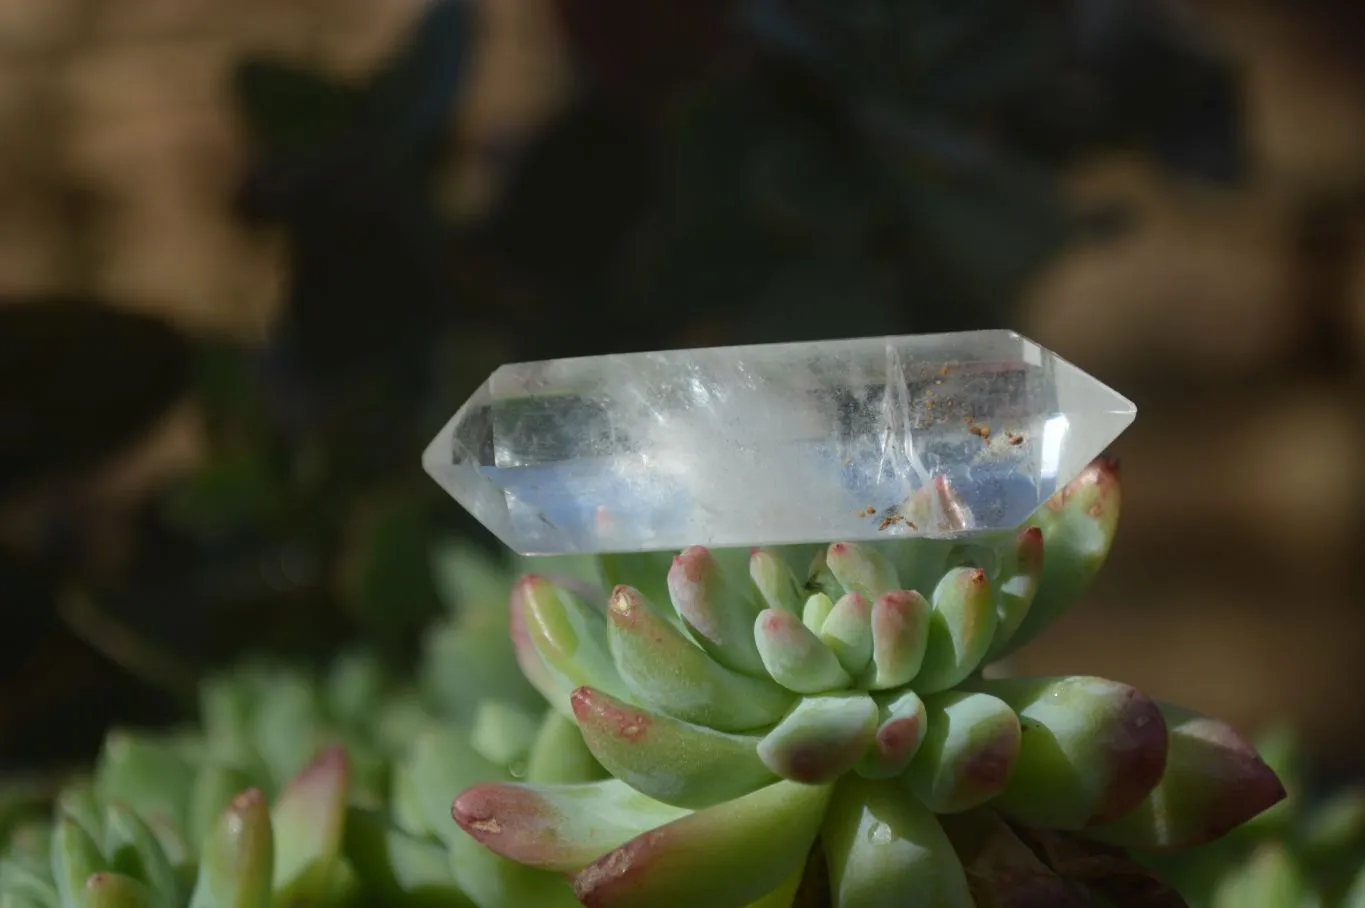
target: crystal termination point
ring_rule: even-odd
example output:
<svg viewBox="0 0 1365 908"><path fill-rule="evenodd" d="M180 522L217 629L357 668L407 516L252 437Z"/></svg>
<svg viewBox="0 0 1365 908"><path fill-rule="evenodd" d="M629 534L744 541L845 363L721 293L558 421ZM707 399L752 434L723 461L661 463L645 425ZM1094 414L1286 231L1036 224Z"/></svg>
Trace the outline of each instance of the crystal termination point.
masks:
<svg viewBox="0 0 1365 908"><path fill-rule="evenodd" d="M716 548L901 537L956 537L1016 527L1122 433L1136 416L1135 404L1036 343L1008 330L608 355L506 365L496 370L447 423L423 454L424 468L446 491L513 550L528 555L666 550L701 544Z"/></svg>

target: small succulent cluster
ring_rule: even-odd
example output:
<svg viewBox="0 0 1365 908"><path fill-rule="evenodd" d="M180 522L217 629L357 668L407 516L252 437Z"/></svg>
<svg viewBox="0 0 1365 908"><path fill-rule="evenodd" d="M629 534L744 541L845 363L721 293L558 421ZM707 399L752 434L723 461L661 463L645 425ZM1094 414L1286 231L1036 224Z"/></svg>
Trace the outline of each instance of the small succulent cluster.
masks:
<svg viewBox="0 0 1365 908"><path fill-rule="evenodd" d="M1120 485L1115 465L1099 459L1049 502L1019 532L984 541L919 540L887 545L836 543L816 552L804 581L789 568L790 551L756 550L748 554L746 577L732 554L689 547L662 572L648 555L609 560L602 575L615 586L604 610L580 587L529 574L516 584L511 601L512 632L521 669L561 715L575 723L587 748L611 777L587 782L494 781L467 788L453 801L453 817L470 836L509 860L569 878L580 903L601 908L831 905L837 908L1085 905L1157 883L1126 862L1123 849L1176 850L1214 840L1283 798L1281 782L1247 743L1222 722L1150 699L1127 685L1095 677L987 678L982 669L1030 640L1070 605L1107 556L1119 517Z"/></svg>
<svg viewBox="0 0 1365 908"><path fill-rule="evenodd" d="M1288 793L1285 799L1213 843L1171 854L1149 856L1146 860L1173 884L1192 908L1365 908L1365 787L1357 785L1315 796L1310 791L1296 734L1286 726L1265 731L1257 741L1257 750L1282 780Z"/></svg>
<svg viewBox="0 0 1365 908"><path fill-rule="evenodd" d="M201 684L199 725L163 733L113 731L89 777L68 779L55 797L31 786L0 790L0 908L318 908L377 905L476 908L575 904L567 881L513 864L485 850L449 821L449 792L477 783L518 778L545 783L588 780L604 776L571 723L552 712L517 670L505 619L510 570L467 549L451 549L436 559L437 577L460 609L454 619L431 628L417 685L396 683L375 659L345 655L320 674L289 665L250 663Z"/></svg>

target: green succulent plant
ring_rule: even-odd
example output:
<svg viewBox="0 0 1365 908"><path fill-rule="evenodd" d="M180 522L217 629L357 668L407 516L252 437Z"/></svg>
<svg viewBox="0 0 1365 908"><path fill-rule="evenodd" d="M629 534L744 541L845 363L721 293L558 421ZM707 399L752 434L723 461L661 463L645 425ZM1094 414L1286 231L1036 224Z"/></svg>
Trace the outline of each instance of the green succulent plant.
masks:
<svg viewBox="0 0 1365 908"><path fill-rule="evenodd" d="M1289 726L1281 726L1264 731L1257 739L1257 750L1282 780L1288 792L1286 798L1217 841L1176 853L1149 857L1146 861L1176 886L1191 908L1365 908L1365 787L1356 785L1318 795L1311 792L1298 737Z"/></svg>
<svg viewBox="0 0 1365 908"><path fill-rule="evenodd" d="M595 781L500 780L467 787L453 800L453 818L474 839L508 860L570 878L580 903L598 908L832 905L838 908L914 905L936 908L1102 904L1162 885L1126 857L1126 849L1175 850L1214 840L1284 797L1278 777L1233 729L1217 720L1153 700L1125 684L1094 677L988 678L982 669L1032 639L1072 604L1108 554L1119 516L1120 482L1115 464L1098 459L1016 532L986 539L833 545L817 550L803 580L788 565L802 550L755 550L747 555L692 547L668 561L652 555L605 559L601 576L614 587L603 608L579 591L533 573L519 580L510 600L518 664L559 714L575 723L587 748L611 776ZM952 508L952 490L937 488L938 505Z"/></svg>
<svg viewBox="0 0 1365 908"><path fill-rule="evenodd" d="M575 904L569 883L557 876L517 865L483 849L449 820L449 792L475 783L518 778L547 783L591 780L605 776L572 723L552 711L520 674L501 670L516 665L507 626L506 595L515 567L455 545L438 551L433 568L455 614L430 629L416 684L395 680L374 657L344 654L321 673L283 663L247 662L201 683L198 724L166 732L112 731L90 776L69 779L54 798L32 784L0 789L0 905L4 908L247 908L368 905L479 908Z"/></svg>

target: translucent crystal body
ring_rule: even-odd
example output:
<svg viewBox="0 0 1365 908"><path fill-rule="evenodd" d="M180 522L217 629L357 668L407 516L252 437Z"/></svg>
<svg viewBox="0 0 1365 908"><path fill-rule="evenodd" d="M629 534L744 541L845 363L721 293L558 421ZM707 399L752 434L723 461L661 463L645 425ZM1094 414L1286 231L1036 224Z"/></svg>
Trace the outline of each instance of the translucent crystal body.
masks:
<svg viewBox="0 0 1365 908"><path fill-rule="evenodd" d="M1136 416L1135 405L1089 375L1017 333L990 331L610 355L508 365L497 369L433 440L422 458L427 472L506 544L522 554L614 552L872 539L900 536L957 536L1016 526L1118 436Z"/></svg>

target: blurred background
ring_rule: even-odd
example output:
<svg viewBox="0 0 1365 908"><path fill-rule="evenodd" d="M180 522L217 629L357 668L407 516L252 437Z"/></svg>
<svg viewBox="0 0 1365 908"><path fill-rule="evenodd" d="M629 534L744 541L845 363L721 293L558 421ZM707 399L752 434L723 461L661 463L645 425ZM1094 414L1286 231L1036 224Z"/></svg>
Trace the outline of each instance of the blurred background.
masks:
<svg viewBox="0 0 1365 908"><path fill-rule="evenodd" d="M1110 565L1082 605L1021 657L1022 670L1103 673L1224 717L1249 733L1285 720L1299 728L1324 776L1344 780L1365 771L1365 605L1361 592L1365 295L1365 14L1340 3L1243 0L904 0L0 0L0 771L89 759L109 724L171 722L192 708L195 681L249 652L315 661L361 639L403 670L439 604L428 561L432 541L463 536L492 545L419 469L424 443L496 364L536 358L669 347L994 327L1017 328L1135 399L1142 416L1116 447L1125 477L1124 520Z"/></svg>

